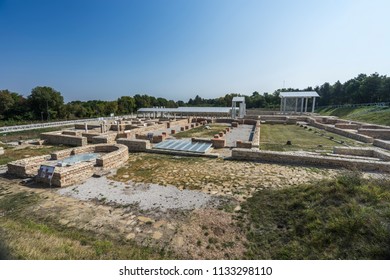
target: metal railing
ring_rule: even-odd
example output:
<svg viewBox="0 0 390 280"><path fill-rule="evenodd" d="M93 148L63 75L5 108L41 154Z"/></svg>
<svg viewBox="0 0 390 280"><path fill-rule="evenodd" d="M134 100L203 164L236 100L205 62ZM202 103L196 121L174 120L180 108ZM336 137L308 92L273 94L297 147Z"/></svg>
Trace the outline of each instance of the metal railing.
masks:
<svg viewBox="0 0 390 280"><path fill-rule="evenodd" d="M360 107L373 106L382 107L386 107L390 106L390 102L377 102L375 103L368 103L350 104L334 105L320 106L316 106L317 109L328 108L347 108Z"/></svg>
<svg viewBox="0 0 390 280"><path fill-rule="evenodd" d="M5 133L16 132L20 131L37 129L44 128L55 127L71 125L79 123L86 123L95 121L110 120L126 117L129 117L127 116L116 116L114 117L106 117L94 118L84 119L65 121L42 123L28 124L24 125L6 126L0 127L0 133Z"/></svg>

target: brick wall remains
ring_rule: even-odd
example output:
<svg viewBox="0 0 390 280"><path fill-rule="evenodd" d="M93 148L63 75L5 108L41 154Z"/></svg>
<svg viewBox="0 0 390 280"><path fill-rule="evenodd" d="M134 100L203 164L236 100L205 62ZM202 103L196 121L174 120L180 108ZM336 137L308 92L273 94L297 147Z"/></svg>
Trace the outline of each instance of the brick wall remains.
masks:
<svg viewBox="0 0 390 280"><path fill-rule="evenodd" d="M7 173L14 175L18 177L23 178L32 177L36 175L41 164L50 159L50 155L44 155L42 156L31 157L29 158L23 159L11 162L7 164L7 169L8 167Z"/></svg>
<svg viewBox="0 0 390 280"><path fill-rule="evenodd" d="M283 164L305 165L326 167L333 168L344 168L354 170L386 172L390 173L390 162L383 162L364 160L353 160L328 156L304 155L286 152L277 152L254 150L236 148L232 150L232 158L239 160L248 160L264 162Z"/></svg>
<svg viewBox="0 0 390 280"><path fill-rule="evenodd" d="M96 136L92 138L92 143L95 144L114 144L117 134L115 133L110 133L108 134Z"/></svg>
<svg viewBox="0 0 390 280"><path fill-rule="evenodd" d="M374 146L380 147L387 150L390 150L390 141L381 140L379 139L375 139L373 143Z"/></svg>
<svg viewBox="0 0 390 280"><path fill-rule="evenodd" d="M119 138L121 139L117 139L117 143L120 144L122 144L128 147L128 151L131 152L142 152L152 148L149 140L133 139Z"/></svg>
<svg viewBox="0 0 390 280"><path fill-rule="evenodd" d="M383 140L390 140L390 129L368 129L364 128L360 129L359 128L358 133L361 134L366 135L371 137L376 138Z"/></svg>
<svg viewBox="0 0 390 280"><path fill-rule="evenodd" d="M82 136L87 138L87 141L88 143L92 143L93 141L93 137L99 136L103 134L96 132L84 132L83 131Z"/></svg>
<svg viewBox="0 0 390 280"><path fill-rule="evenodd" d="M71 166L63 167L55 167L53 175L51 181L46 178L41 178L37 177L37 181L48 185L49 184L56 187L64 187L73 185L81 182L89 178L93 175L94 171L94 162L82 162Z"/></svg>
<svg viewBox="0 0 390 280"><path fill-rule="evenodd" d="M246 141L237 140L236 143L236 147L238 148L251 149L252 147L252 142Z"/></svg>
<svg viewBox="0 0 390 280"><path fill-rule="evenodd" d="M360 126L356 124L340 123L336 123L335 126L336 128L345 129L357 130Z"/></svg>
<svg viewBox="0 0 390 280"><path fill-rule="evenodd" d="M69 146L82 146L87 145L87 137L69 135L65 135L57 133L49 132L47 133L42 133L40 134L40 138L49 144L57 144L55 145L61 144Z"/></svg>
<svg viewBox="0 0 390 280"><path fill-rule="evenodd" d="M117 145L100 145L102 146L97 145L95 148L95 152L106 152L101 157L96 159L96 162L97 166L101 166L104 168L102 169L107 169L116 168L122 166L128 159L128 149L125 145L119 144L115 144Z"/></svg>
<svg viewBox="0 0 390 280"><path fill-rule="evenodd" d="M225 146L225 141L226 143L225 139L219 139L213 138L215 139L211 139L213 147L214 148L218 149L219 148L224 148Z"/></svg>

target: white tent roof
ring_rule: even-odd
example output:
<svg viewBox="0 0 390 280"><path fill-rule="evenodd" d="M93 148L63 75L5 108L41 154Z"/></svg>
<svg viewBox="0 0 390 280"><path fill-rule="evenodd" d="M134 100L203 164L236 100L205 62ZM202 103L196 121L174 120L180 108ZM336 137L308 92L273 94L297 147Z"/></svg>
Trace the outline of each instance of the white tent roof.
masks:
<svg viewBox="0 0 390 280"><path fill-rule="evenodd" d="M161 113L159 112L180 113L224 113L228 114L232 108L230 107L180 107L176 108L142 108L138 109L138 113L154 112Z"/></svg>
<svg viewBox="0 0 390 280"><path fill-rule="evenodd" d="M233 97L232 101L235 102L245 102L245 97Z"/></svg>
<svg viewBox="0 0 390 280"><path fill-rule="evenodd" d="M298 92L280 92L280 97L283 98L300 98L319 97L318 93L315 91L302 91Z"/></svg>

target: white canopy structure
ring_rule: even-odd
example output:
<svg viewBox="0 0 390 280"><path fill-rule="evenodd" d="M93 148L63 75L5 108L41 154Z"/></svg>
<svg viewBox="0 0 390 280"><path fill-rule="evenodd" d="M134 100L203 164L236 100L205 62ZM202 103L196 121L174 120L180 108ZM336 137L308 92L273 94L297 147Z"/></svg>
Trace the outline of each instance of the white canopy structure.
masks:
<svg viewBox="0 0 390 280"><path fill-rule="evenodd" d="M233 97L232 102L232 117L234 120L237 116L236 106L238 102L239 104L239 108L238 117L240 118L244 118L245 114L246 114L246 110L245 97Z"/></svg>
<svg viewBox="0 0 390 280"><path fill-rule="evenodd" d="M311 112L314 112L315 108L315 105L316 97L320 97L316 91L301 91L299 92L280 92L281 104L280 108L280 112L284 114L288 112L302 113L307 112L308 102L309 104L309 98L313 98L312 103L312 108Z"/></svg>
<svg viewBox="0 0 390 280"><path fill-rule="evenodd" d="M181 116L207 116L214 117L212 116L225 117L230 117L234 119L238 117L240 118L244 118L246 111L245 97L234 97L232 101L232 107L189 107L167 108L163 107L143 108L138 109L137 115L141 114L145 117L157 117L159 116L164 117L174 116L172 117ZM237 103L239 103L239 107L235 107Z"/></svg>
<svg viewBox="0 0 390 280"><path fill-rule="evenodd" d="M164 116L203 116L221 116L230 117L232 108L230 107L187 107L169 108L155 107L153 108L142 108L138 109L137 114L142 114L145 116L153 117Z"/></svg>

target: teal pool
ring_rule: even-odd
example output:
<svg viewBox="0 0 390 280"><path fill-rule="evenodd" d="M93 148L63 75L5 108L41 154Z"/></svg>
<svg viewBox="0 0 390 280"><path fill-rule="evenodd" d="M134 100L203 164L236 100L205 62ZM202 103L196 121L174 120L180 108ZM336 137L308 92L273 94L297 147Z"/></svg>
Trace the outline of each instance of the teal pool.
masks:
<svg viewBox="0 0 390 280"><path fill-rule="evenodd" d="M79 162L82 162L96 160L99 156L99 154L97 153L87 153L83 154L80 154L71 156L63 159L59 161L57 165L61 166L72 165Z"/></svg>

